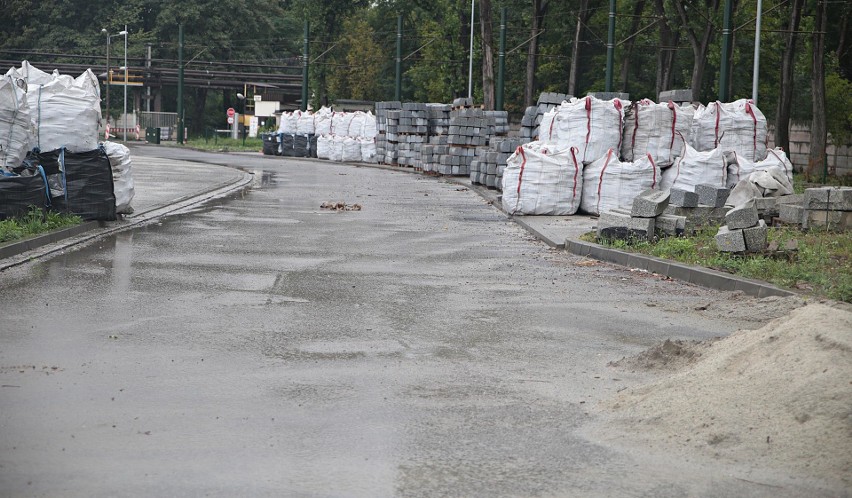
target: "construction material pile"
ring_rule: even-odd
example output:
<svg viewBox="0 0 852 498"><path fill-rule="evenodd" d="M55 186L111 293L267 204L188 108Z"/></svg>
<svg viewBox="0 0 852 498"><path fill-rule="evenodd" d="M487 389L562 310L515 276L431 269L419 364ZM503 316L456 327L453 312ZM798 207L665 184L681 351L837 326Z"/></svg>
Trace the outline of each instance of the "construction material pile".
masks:
<svg viewBox="0 0 852 498"><path fill-rule="evenodd" d="M0 83L0 195L0 219L19 216L33 208L46 209L78 215L87 220L114 220L117 214L132 212L131 203L134 193L130 154L125 146L108 142L98 144L98 129L101 117L99 84L92 70L87 70L75 78L58 72L46 73L24 61L20 68L11 68Z"/></svg>

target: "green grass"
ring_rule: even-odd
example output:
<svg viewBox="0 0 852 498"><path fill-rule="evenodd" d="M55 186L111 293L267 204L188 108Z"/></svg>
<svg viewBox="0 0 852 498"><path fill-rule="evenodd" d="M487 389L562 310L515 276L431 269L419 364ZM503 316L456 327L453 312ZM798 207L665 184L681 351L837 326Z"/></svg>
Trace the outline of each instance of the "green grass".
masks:
<svg viewBox="0 0 852 498"><path fill-rule="evenodd" d="M837 233L820 230L804 232L796 228L769 228L769 242L776 241L781 249L793 238L798 242L798 251L777 251L773 253L745 254L723 253L717 250L714 237L718 228L712 226L690 237L673 237L660 239L654 242L643 241L603 240L598 242L611 247L719 270L745 277L766 281L781 287L798 290L812 295L826 297L841 301L852 302L852 232ZM584 235L583 240L597 241L594 233Z"/></svg>
<svg viewBox="0 0 852 498"><path fill-rule="evenodd" d="M78 225L82 222L81 217L77 216L51 212L46 213L37 208L31 208L29 212L25 215L20 217L0 221L0 243L4 243L18 240L41 234L62 228Z"/></svg>
<svg viewBox="0 0 852 498"><path fill-rule="evenodd" d="M219 137L217 138L211 137L208 139L202 138L189 138L184 146L200 150L223 152L261 152L263 145L262 139L256 138L236 139ZM180 146L173 142L163 142L163 145Z"/></svg>

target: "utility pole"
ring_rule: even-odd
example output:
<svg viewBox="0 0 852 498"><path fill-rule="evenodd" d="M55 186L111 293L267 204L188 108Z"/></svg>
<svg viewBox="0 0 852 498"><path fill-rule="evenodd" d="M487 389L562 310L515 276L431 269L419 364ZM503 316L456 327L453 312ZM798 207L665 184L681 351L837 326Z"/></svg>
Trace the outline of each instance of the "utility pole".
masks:
<svg viewBox="0 0 852 498"><path fill-rule="evenodd" d="M471 9L470 32L470 39L469 62L469 74L468 97L470 99L472 99L472 89L473 85L472 81L473 67L473 56L474 34L474 22L475 0L471 0Z"/></svg>
<svg viewBox="0 0 852 498"><path fill-rule="evenodd" d="M303 58L302 90L301 95L301 109L303 112L307 110L308 100L309 70L309 35L310 31L309 20L306 19L304 23L304 35Z"/></svg>
<svg viewBox="0 0 852 498"><path fill-rule="evenodd" d="M732 15L732 0L725 0L722 36L722 52L718 96L720 101L725 102L729 101L728 88L728 82L729 80L731 43L730 41L732 33L731 19Z"/></svg>
<svg viewBox="0 0 852 498"><path fill-rule="evenodd" d="M503 102L504 96L504 82L505 60L506 22L507 12L507 8L503 7L501 10L500 35L498 57L498 73L495 109L499 111L505 110Z"/></svg>
<svg viewBox="0 0 852 498"><path fill-rule="evenodd" d="M613 70L614 58L615 34L616 0L610 0L608 34L606 64L605 87L605 92L612 92L613 84Z"/></svg>
<svg viewBox="0 0 852 498"><path fill-rule="evenodd" d="M177 140L179 144L184 144L185 140L184 133L184 120L183 97L184 72L183 55L184 44L183 25L179 23L178 63L178 77L177 100L177 122L178 126L177 135Z"/></svg>
<svg viewBox="0 0 852 498"><path fill-rule="evenodd" d="M401 80L402 46L402 15L399 14L397 21L396 57L395 60L395 95L394 100L401 101Z"/></svg>
<svg viewBox="0 0 852 498"><path fill-rule="evenodd" d="M124 105L124 112L123 135L123 141L126 142L127 140L127 97L128 75L127 57L128 39L128 35L127 26L126 24L123 33L124 37Z"/></svg>
<svg viewBox="0 0 852 498"><path fill-rule="evenodd" d="M151 44L147 44L146 71L145 79L150 81L148 81L146 87L146 112L151 112L151 96L150 75L152 52L152 48Z"/></svg>
<svg viewBox="0 0 852 498"><path fill-rule="evenodd" d="M759 76L760 54L761 30L762 0L757 0L757 11L755 33L754 61L753 72L752 99L756 106L758 102L758 84Z"/></svg>

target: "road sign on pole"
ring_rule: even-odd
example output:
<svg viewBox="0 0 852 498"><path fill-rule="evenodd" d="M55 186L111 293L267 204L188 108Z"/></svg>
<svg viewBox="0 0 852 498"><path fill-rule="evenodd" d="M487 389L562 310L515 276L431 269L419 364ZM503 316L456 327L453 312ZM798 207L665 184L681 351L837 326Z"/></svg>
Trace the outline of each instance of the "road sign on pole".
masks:
<svg viewBox="0 0 852 498"><path fill-rule="evenodd" d="M229 116L227 119L228 124L231 125L234 123L234 118L233 116Z"/></svg>
<svg viewBox="0 0 852 498"><path fill-rule="evenodd" d="M233 118L235 114L235 109L233 108L228 108L227 111L227 115L229 118ZM229 122L231 122L230 120Z"/></svg>

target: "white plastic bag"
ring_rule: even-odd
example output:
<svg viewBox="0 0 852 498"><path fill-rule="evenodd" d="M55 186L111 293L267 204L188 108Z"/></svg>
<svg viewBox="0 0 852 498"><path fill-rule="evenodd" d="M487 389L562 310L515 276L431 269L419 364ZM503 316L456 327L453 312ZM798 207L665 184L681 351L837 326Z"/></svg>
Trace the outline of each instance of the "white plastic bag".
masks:
<svg viewBox="0 0 852 498"><path fill-rule="evenodd" d="M132 213L131 202L135 194L135 188L131 170L132 166L130 152L128 148L122 144L108 141L102 143L109 159L112 171L114 188L114 192L116 200L116 213L121 214L127 214Z"/></svg>
<svg viewBox="0 0 852 498"><path fill-rule="evenodd" d="M656 104L647 99L633 103L626 111L624 131L621 150L621 158L626 161L631 161L635 158L650 154L658 166L664 168L672 164L676 158L682 154L683 148L683 141L679 139L679 135L684 137L688 141L692 126L693 107L689 106L677 106L672 102Z"/></svg>
<svg viewBox="0 0 852 498"><path fill-rule="evenodd" d="M657 188L660 181L660 170L649 155L632 162L620 162L614 149L610 149L605 155L586 167L584 171L583 192L581 209L588 214L596 215L616 208L630 209L635 197L645 190Z"/></svg>
<svg viewBox="0 0 852 498"><path fill-rule="evenodd" d="M556 141L558 150L566 150L572 147L577 148L579 152L579 156L584 164L589 164L606 155L609 149L620 150L623 133L624 110L622 101L618 99L604 101L591 96L580 99L573 98L570 102L564 102L557 108L557 114L552 127L556 129ZM548 135L552 137L553 133L548 130ZM540 134L544 133L545 129L540 129Z"/></svg>
<svg viewBox="0 0 852 498"><path fill-rule="evenodd" d="M30 113L25 89L26 83L22 78L14 76L10 70L0 81L0 169L8 170L20 166L30 147L30 142L32 131Z"/></svg>
<svg viewBox="0 0 852 498"><path fill-rule="evenodd" d="M673 165L662 172L661 189L668 189L675 188L694 192L696 185L703 184L711 185L721 188L725 187L728 175L728 168L724 153L720 148L702 152L696 151L679 136L679 141L683 142L683 154L675 160Z"/></svg>
<svg viewBox="0 0 852 498"><path fill-rule="evenodd" d="M536 141L519 146L509 158L502 178L502 202L504 210L509 214L532 215L574 215L580 206L583 184L583 167L577 155L577 149L556 151L554 146L541 141Z"/></svg>

